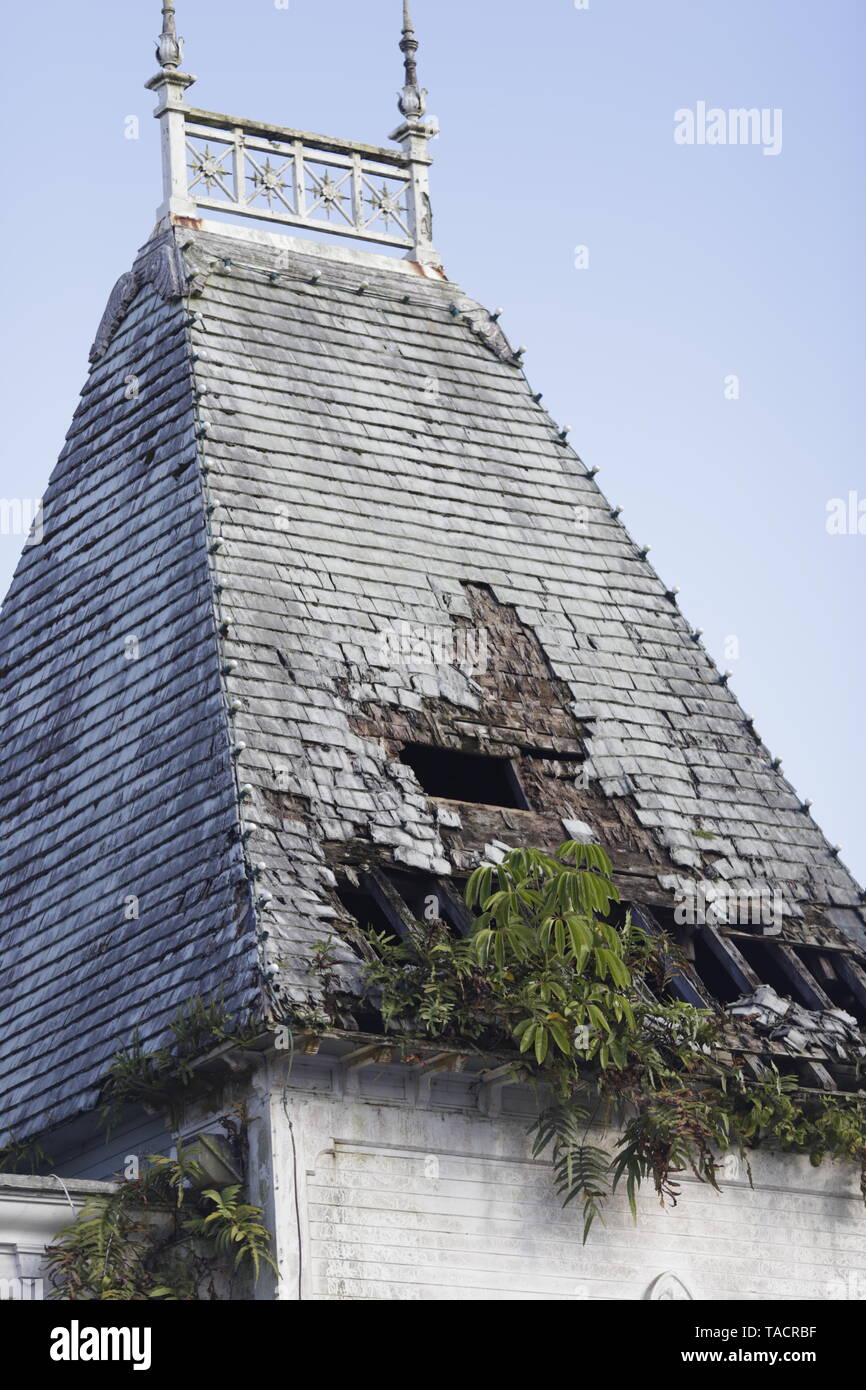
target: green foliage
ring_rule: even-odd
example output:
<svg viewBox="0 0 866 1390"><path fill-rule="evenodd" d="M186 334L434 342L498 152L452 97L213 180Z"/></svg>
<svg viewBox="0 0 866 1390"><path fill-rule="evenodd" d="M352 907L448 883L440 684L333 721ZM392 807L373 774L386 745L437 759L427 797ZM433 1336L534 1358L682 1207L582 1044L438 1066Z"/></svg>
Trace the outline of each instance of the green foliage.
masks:
<svg viewBox="0 0 866 1390"><path fill-rule="evenodd" d="M483 866L470 878L466 892L468 906L481 908L474 935L456 940L440 921L420 923L410 946L371 932L377 958L364 967L368 996L379 1008L387 1028L419 1024L432 1036L458 1035L489 1047L516 1044L541 1067L554 1054L568 1060L572 1072L577 1062L575 1036L587 1035L581 1059L625 1062L621 1036L635 1023L628 959L645 961L651 949L645 934L630 925L623 935L599 917L619 895L609 880L610 863L600 848L568 841L553 857L536 850L515 850L498 866ZM550 1067L551 1081L558 1079L561 1069Z"/></svg>
<svg viewBox="0 0 866 1390"><path fill-rule="evenodd" d="M534 1128L533 1157L538 1157L551 1145L556 1190L566 1206L578 1196L583 1200L585 1241L593 1222L600 1214L611 1187L609 1151L602 1146L586 1144L588 1112L575 1095L569 1104L552 1107L543 1112Z"/></svg>
<svg viewBox="0 0 866 1390"><path fill-rule="evenodd" d="M483 865L469 878L465 900L476 912L475 930L468 938L456 939L441 921L419 922L409 945L368 931L374 958L365 965L366 993L387 1027L489 1051L517 1048L544 1101L533 1131L535 1155L551 1149L556 1187L565 1204L582 1201L585 1239L610 1195L623 1185L634 1215L641 1184L651 1181L662 1204L677 1202L682 1173L717 1188L718 1154L732 1148L743 1154L761 1143L808 1155L817 1164L827 1157L860 1163L866 1200L866 1103L846 1096L806 1102L797 1098L797 1081L768 1068L759 1082L747 1076L739 1065L724 1067L714 1057L721 1030L720 1017L682 1002L664 1002L664 983L677 958L673 943L644 933L627 917L619 927L606 920L619 896L611 880L611 864L601 847L568 841L552 855L533 849L512 850L499 865ZM622 1134L612 1151L588 1139L615 1120Z"/></svg>
<svg viewBox="0 0 866 1390"><path fill-rule="evenodd" d="M264 1265L275 1269L262 1209L241 1201L238 1183L219 1189L207 1187L205 1169L181 1147L175 1159L151 1154L142 1177L120 1182L112 1194L90 1199L48 1252L48 1269L56 1299L113 1301L148 1300L187 1301L219 1297L215 1282L226 1264L233 1274L257 1281ZM199 1058L224 1042L242 1045L259 1031L253 1024L243 1029L227 1015L220 996L205 1000L194 998L178 1011L171 1023L172 1042L148 1054L136 1034L130 1047L113 1058L103 1090L102 1113L108 1130L127 1104L142 1104L154 1111L164 1110L176 1130L194 1081L197 1100L206 1088L196 1071ZM247 1115L240 1105L221 1122L240 1141ZM199 1136L204 1147L209 1147L207 1136Z"/></svg>
<svg viewBox="0 0 866 1390"><path fill-rule="evenodd" d="M0 1172L18 1173L23 1170L34 1175L39 1169L52 1166L53 1161L36 1139L24 1140L16 1140L13 1135L0 1150Z"/></svg>
<svg viewBox="0 0 866 1390"><path fill-rule="evenodd" d="M731 1091L728 1102L733 1111L733 1122L742 1141L757 1146L768 1139L774 1141L783 1151L807 1154L815 1167L826 1159L851 1162L859 1165L861 1190L866 1203L866 1104L856 1097L832 1095L824 1096L819 1104L805 1107L796 1098L797 1081L793 1078L782 1076L771 1066L761 1080Z"/></svg>
<svg viewBox="0 0 866 1390"><path fill-rule="evenodd" d="M221 1256L231 1252L233 1270L257 1280L263 1265L276 1268L269 1252L270 1240L260 1208L239 1202L239 1186L201 1190L206 1176L199 1165L180 1151L176 1160L155 1154L148 1159L148 1168L141 1178L120 1183L114 1194L90 1198L74 1222L64 1229L48 1252L48 1270L55 1298L76 1301L190 1301L218 1297L213 1275Z"/></svg>
<svg viewBox="0 0 866 1390"><path fill-rule="evenodd" d="M246 1261L252 1265L255 1279L259 1277L262 1263L266 1263L276 1269L269 1251L271 1237L263 1225L261 1208L240 1201L241 1185L235 1184L220 1190L208 1189L202 1193L203 1199L212 1203L215 1209L208 1214L193 1218L186 1224L189 1230L212 1241L217 1252L233 1256L233 1267L238 1270Z"/></svg>
<svg viewBox="0 0 866 1390"><path fill-rule="evenodd" d="M112 1060L102 1092L102 1115L110 1132L125 1107L131 1104L140 1104L152 1110L166 1110L173 1128L178 1128L189 1089L196 1077L196 1062L204 1053L223 1043L242 1045L258 1030L254 1027L243 1028L227 1014L220 994L206 1000L196 996L180 1008L170 1023L172 1042L152 1052L145 1052L137 1030L129 1048L118 1052Z"/></svg>

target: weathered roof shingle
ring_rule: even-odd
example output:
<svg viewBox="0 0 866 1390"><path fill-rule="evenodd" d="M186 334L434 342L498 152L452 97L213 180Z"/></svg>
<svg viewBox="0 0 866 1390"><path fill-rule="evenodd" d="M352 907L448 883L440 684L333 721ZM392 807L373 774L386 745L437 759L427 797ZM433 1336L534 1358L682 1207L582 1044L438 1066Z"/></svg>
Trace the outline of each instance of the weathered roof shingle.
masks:
<svg viewBox="0 0 866 1390"><path fill-rule="evenodd" d="M3 846L0 879L5 975L0 1036L7 1124L23 1133L92 1105L105 1062L137 1025L152 1040L184 997L225 986L233 1008L262 1008L261 953L269 960L273 998L304 999L314 987L308 964L334 910L325 844L361 837L404 864L447 871L439 821L408 770L357 730L365 703L409 709L431 695L477 709L478 687L458 667L387 662L381 636L398 625L448 627L471 616L464 585L484 585L541 640L556 676L569 684L575 717L589 722L590 771L607 797L626 797L668 864L688 877L704 868L710 838L715 874L737 887L778 887L793 907L820 906L847 938L865 944L858 889L771 759L663 585L531 391L519 362L490 316L452 285L407 264L264 237L182 229L164 234L114 296L97 340L91 376L47 498L45 544L27 550L0 621ZM240 828L254 828L248 854L263 867L254 885L244 868ZM124 920L127 897L138 897L140 917Z"/></svg>

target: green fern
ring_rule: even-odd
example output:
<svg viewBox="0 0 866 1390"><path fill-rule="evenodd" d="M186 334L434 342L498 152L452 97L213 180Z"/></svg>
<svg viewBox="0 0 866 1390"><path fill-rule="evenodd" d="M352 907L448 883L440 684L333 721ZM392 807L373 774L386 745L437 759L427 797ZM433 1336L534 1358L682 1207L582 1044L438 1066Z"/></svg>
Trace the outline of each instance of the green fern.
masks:
<svg viewBox="0 0 866 1390"><path fill-rule="evenodd" d="M241 1200L239 1185L201 1191L204 1171L181 1151L176 1159L153 1154L141 1179L119 1183L115 1193L90 1199L73 1222L61 1232L47 1253L47 1270L53 1286L52 1297L67 1300L130 1301L134 1300L199 1301L205 1289L214 1298L213 1275L229 1255L233 1271L248 1269L256 1282L265 1264L276 1272L262 1210Z"/></svg>
<svg viewBox="0 0 866 1390"><path fill-rule="evenodd" d="M529 1132L534 1134L533 1157L539 1157L551 1144L555 1187L564 1207L579 1199L583 1204L583 1240L585 1244L595 1219L603 1219L604 1206L611 1192L611 1154L602 1147L586 1143L588 1113L585 1108L575 1103L568 1107L556 1107L544 1111Z"/></svg>
<svg viewBox="0 0 866 1390"><path fill-rule="evenodd" d="M258 1280L263 1262L277 1273L277 1267L269 1252L270 1236L261 1223L262 1209L240 1201L241 1186L236 1184L220 1190L208 1189L202 1193L202 1198L213 1204L214 1210L206 1215L193 1217L185 1225L191 1233L210 1239L218 1253L234 1256L233 1265L236 1270L247 1263L252 1267L254 1278Z"/></svg>
<svg viewBox="0 0 866 1390"><path fill-rule="evenodd" d="M641 1185L651 1180L662 1205L678 1202L680 1175L687 1173L718 1190L718 1155L765 1143L807 1155L817 1164L827 1156L860 1164L862 1190L866 1201L866 1102L853 1097L803 1101L796 1082L767 1067L761 1081L746 1075L742 1065L722 1066L714 1057L721 1034L720 1015L666 999L668 983L684 967L675 942L649 934L627 916L619 925L608 920L619 895L611 879L611 862L601 847L568 840L553 854L530 848L511 850L499 864L483 864L471 875L464 894L476 924L467 938L456 941L444 923L417 923L409 946L368 935L373 958L364 964L368 998L390 1027L486 1052L520 1052L521 1064L548 1104L533 1129L535 1156L551 1149L556 1188L565 1205L582 1202L585 1238L611 1196L623 1189L634 1217ZM591 1128L583 1098L592 1093L600 1111L628 1116L613 1153L587 1139Z"/></svg>

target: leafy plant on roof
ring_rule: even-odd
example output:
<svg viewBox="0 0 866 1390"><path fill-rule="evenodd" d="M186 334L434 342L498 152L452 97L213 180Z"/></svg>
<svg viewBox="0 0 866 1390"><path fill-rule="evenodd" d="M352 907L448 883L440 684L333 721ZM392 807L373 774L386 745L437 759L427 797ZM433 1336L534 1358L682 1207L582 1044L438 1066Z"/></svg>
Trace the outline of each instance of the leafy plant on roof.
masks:
<svg viewBox="0 0 866 1390"><path fill-rule="evenodd" d="M47 1267L56 1299L113 1301L148 1300L186 1301L233 1296L238 1277L250 1288L266 1268L276 1269L270 1250L271 1240L261 1208L243 1200L241 1183L208 1187L204 1167L181 1145L175 1158L151 1154L140 1177L122 1179L112 1193L91 1198L48 1251ZM178 1011L171 1023L172 1043L148 1053L136 1035L130 1048L114 1056L103 1091L103 1114L107 1132L125 1106L136 1103L167 1112L173 1128L177 1128L185 1102L193 1092L199 1101L207 1090L196 1065L204 1053L225 1042L243 1046L260 1030L253 1022L244 1028L228 1016L220 995L207 1000L194 998ZM240 1151L247 1122L246 1108L242 1103L223 1116L222 1124ZM198 1145L221 1155L207 1135L198 1136Z"/></svg>
<svg viewBox="0 0 866 1390"><path fill-rule="evenodd" d="M146 1051L136 1029L129 1047L118 1052L111 1061L102 1090L102 1114L110 1133L126 1106L139 1103L152 1110L166 1110L172 1128L179 1128L184 1104L195 1080L198 1088L205 1086L198 1064L206 1053L219 1045L229 1043L242 1046L260 1030L254 1023L244 1026L230 1015L223 1001L222 993L206 998L196 996L180 1007L169 1024L172 1041L155 1050Z"/></svg>
<svg viewBox="0 0 866 1390"><path fill-rule="evenodd" d="M36 1139L16 1139L13 1134L0 1149L0 1173L5 1172L17 1173L24 1171L33 1174L46 1167L51 1167L53 1160Z"/></svg>
<svg viewBox="0 0 866 1390"><path fill-rule="evenodd" d="M474 932L457 940L442 921L418 922L410 944L368 930L376 959L364 965L367 999L379 1010L386 1028L487 1051L515 1050L519 1067L538 1089L542 1109L533 1130L535 1156L551 1153L556 1186L565 1204L583 1203L584 1240L613 1193L624 1190L634 1215L641 1186L651 1182L662 1205L676 1203L686 1173L718 1190L719 1155L732 1148L748 1160L748 1149L763 1143L807 1155L817 1164L827 1157L859 1163L866 1200L866 1103L852 1097L833 1097L813 1102L798 1098L797 1082L768 1067L759 1081L716 1058L723 1020L715 1013L665 999L665 985L679 961L672 941L645 933L626 914L617 924L609 920L619 895L611 879L611 864L601 847L568 841L553 854L531 849L512 850L499 865L483 865L469 879L465 901L476 913Z"/></svg>

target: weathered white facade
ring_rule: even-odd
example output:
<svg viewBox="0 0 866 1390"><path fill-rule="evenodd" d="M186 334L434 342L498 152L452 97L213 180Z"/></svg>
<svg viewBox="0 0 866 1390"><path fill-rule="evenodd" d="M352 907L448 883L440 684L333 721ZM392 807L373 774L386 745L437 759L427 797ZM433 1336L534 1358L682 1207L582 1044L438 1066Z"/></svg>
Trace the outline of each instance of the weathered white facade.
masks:
<svg viewBox="0 0 866 1390"><path fill-rule="evenodd" d="M266 1208L281 1278L263 1277L256 1296L265 1300L472 1301L707 1299L729 1301L866 1299L866 1217L854 1167L830 1162L815 1170L805 1158L756 1153L751 1156L752 1178L734 1154L724 1157L718 1193L685 1175L677 1208L661 1208L652 1190L642 1191L636 1224L622 1195L614 1199L583 1245L580 1203L562 1208L547 1161L532 1158L528 1132L535 1101L527 1087L484 1081L482 1072L460 1073L371 1060L357 1066L325 1048L314 1057L269 1053L225 1101L244 1095L251 1111L249 1197ZM112 1192L110 1182L4 1175L0 1180L0 1288L4 1299L30 1300L48 1296L43 1267L44 1250L89 1197ZM216 1122L191 1115L185 1138ZM598 1133L592 1139L612 1146L617 1135Z"/></svg>
<svg viewBox="0 0 866 1390"><path fill-rule="evenodd" d="M83 1205L90 1197L111 1193L112 1183L48 1177L0 1174L0 1301L25 1301L42 1300L49 1292L44 1269L44 1252L62 1229L73 1221Z"/></svg>
<svg viewBox="0 0 866 1390"><path fill-rule="evenodd" d="M753 1182L733 1154L724 1159L720 1194L686 1176L677 1208L662 1209L651 1189L640 1194L638 1223L633 1222L624 1196L615 1198L583 1246L580 1203L564 1209L554 1190L550 1163L532 1159L527 1131L534 1106L529 1090L507 1085L485 1114L479 1110L479 1081L450 1074L419 1078L417 1068L370 1064L354 1075L334 1059L274 1058L269 1066L262 1123L269 1114L273 1151L273 1215L281 1273L278 1297L287 1300L637 1300L654 1298L742 1300L866 1298L866 1220L853 1166L829 1163L815 1170L805 1158L752 1154Z"/></svg>

